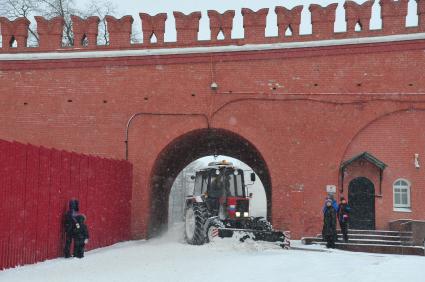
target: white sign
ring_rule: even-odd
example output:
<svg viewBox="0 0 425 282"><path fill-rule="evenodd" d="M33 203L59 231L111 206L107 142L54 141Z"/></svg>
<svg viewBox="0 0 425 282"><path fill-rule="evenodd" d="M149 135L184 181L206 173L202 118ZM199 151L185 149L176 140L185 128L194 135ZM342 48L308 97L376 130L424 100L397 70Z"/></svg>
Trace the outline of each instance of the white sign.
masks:
<svg viewBox="0 0 425 282"><path fill-rule="evenodd" d="M326 185L326 192L329 193L336 193L336 185Z"/></svg>

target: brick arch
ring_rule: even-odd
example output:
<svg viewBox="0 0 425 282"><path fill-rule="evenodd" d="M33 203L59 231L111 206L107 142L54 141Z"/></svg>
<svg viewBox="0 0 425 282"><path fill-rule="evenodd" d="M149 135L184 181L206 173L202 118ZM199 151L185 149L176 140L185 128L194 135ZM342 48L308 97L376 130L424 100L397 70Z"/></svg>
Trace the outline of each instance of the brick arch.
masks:
<svg viewBox="0 0 425 282"><path fill-rule="evenodd" d="M417 188L412 190L412 211L407 216L414 219L419 218L423 218L423 213L421 204L425 199L421 189L425 184L423 177L423 170L425 151L425 132L423 125L425 122L425 109L404 109L383 115L371 122L356 134L346 151L344 157L346 159L360 152L367 151L385 163L387 166L383 172L382 183L379 178L379 173L377 169L367 162L362 166L355 164L344 180L345 185L349 183L353 177L360 176L368 177L374 184L376 188L376 228L381 229L388 228L388 221L395 220L406 217L406 214L399 213L393 209L393 196L392 187L395 180L401 178L407 179L412 183L412 187ZM414 157L415 152L419 154L420 168L415 168ZM344 189L345 194L347 190L347 185Z"/></svg>
<svg viewBox="0 0 425 282"><path fill-rule="evenodd" d="M359 139L362 139L362 135L367 134L367 131L374 127L374 126L378 126L379 122L386 119L395 117L397 115L401 115L406 113L410 113L417 112L425 113L425 109L417 108L406 108L388 112L381 115L369 121L359 130L355 133L346 147L342 155L341 159L341 163L357 154L367 151L373 154L370 150L371 150L374 144L370 143L368 148L364 147L361 149L356 150L352 148L359 142ZM371 172L372 168L376 168L372 164L368 163L363 169L363 172L365 176L372 180L376 188L380 185L378 177L375 172ZM344 183L347 184L354 178L349 176L345 178ZM342 189L346 192L345 188ZM356 165L359 162L355 162ZM380 156L376 156L379 158Z"/></svg>
<svg viewBox="0 0 425 282"><path fill-rule="evenodd" d="M350 140L345 149L341 157L341 164L345 160L350 157L349 153L350 149L356 141L360 135L370 127L377 123L379 121L390 116L402 113L406 113L414 111L423 112L425 112L425 108L413 108L409 107L411 108L406 108L400 109L393 111L387 112L374 118L374 119L367 121L366 123L360 130L356 131Z"/></svg>
<svg viewBox="0 0 425 282"><path fill-rule="evenodd" d="M270 174L266 163L260 151L249 141L245 138L233 132L222 129L197 129L176 138L165 147L157 157L150 176L151 201L150 206L150 218L148 236L151 237L156 235L167 228L168 218L168 204L170 191L173 183L179 172L192 162L202 157L213 155L226 155L242 161L252 168L261 180L265 190L267 201L267 213L269 220L271 216L272 191Z"/></svg>

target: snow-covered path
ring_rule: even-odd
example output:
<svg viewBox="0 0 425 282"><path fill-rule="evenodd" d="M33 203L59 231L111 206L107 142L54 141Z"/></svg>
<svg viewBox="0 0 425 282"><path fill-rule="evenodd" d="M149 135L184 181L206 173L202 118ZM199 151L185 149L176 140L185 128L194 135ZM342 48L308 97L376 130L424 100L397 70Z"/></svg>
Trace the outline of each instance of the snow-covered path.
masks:
<svg viewBox="0 0 425 282"><path fill-rule="evenodd" d="M0 282L62 282L66 281L79 282L100 281L104 282L157 281L264 281L299 281L303 282L314 281L334 281L341 280L345 282L354 281L358 282L377 281L390 282L394 281L423 282L425 278L425 257L371 254L346 252L337 250L328 251L318 246L310 246L311 251L297 250L288 251L269 243L248 242L243 244L236 241L228 239L202 246L193 246L183 243L181 238L176 239L171 233L162 238L145 241L136 241L117 244L113 246L88 252L84 259L65 259L61 258L33 265L8 270L0 272ZM300 247L299 242L293 241L293 245Z"/></svg>

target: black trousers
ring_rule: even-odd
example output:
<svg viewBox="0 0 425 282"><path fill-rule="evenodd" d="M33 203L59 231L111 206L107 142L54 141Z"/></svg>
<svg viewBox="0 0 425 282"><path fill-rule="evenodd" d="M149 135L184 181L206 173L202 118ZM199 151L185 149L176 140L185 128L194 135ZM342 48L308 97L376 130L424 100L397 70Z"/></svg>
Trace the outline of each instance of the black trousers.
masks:
<svg viewBox="0 0 425 282"><path fill-rule="evenodd" d="M74 257L81 258L85 257L84 256L84 251L85 245L84 240L76 240L78 239L74 240L74 254L73 252Z"/></svg>
<svg viewBox="0 0 425 282"><path fill-rule="evenodd" d="M326 246L328 248L335 248L335 236L333 235L326 235L325 237L326 243L327 241Z"/></svg>
<svg viewBox="0 0 425 282"><path fill-rule="evenodd" d="M340 223L341 230L343 237L344 242L348 242L348 222L341 222L340 220L339 224Z"/></svg>
<svg viewBox="0 0 425 282"><path fill-rule="evenodd" d="M69 258L71 255L70 250L72 242L72 234L66 233L65 234L65 239L64 254L65 258Z"/></svg>

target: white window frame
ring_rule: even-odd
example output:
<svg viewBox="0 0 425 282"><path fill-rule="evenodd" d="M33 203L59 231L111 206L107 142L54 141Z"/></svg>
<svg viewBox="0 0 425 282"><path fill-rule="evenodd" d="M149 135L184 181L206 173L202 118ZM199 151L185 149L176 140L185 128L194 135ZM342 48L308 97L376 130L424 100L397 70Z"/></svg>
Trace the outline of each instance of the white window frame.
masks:
<svg viewBox="0 0 425 282"><path fill-rule="evenodd" d="M399 212L411 212L411 184L408 180L403 178L399 178L393 182L393 210ZM396 204L395 201L395 197L396 194L395 189L397 188L401 189L405 189L407 188L407 204ZM406 183L407 185L407 187L404 185L396 185L397 181L398 182L401 181L402 181ZM402 194L402 192L398 192L400 193L401 196Z"/></svg>

